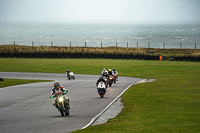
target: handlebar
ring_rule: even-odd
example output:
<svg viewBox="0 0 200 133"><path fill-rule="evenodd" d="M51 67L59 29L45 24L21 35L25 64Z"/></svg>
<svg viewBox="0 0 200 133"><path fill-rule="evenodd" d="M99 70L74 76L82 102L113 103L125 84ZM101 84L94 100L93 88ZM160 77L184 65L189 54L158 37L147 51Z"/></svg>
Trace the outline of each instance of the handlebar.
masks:
<svg viewBox="0 0 200 133"><path fill-rule="evenodd" d="M64 95L68 93L68 92L69 91L66 91L60 94ZM54 98L55 96L56 95L51 95L50 98Z"/></svg>

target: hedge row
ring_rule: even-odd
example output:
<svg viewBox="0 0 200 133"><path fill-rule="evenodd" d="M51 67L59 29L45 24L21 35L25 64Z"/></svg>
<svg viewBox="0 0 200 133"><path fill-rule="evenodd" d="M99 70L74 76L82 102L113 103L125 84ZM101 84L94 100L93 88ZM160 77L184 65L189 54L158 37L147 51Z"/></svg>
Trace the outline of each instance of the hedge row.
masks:
<svg viewBox="0 0 200 133"><path fill-rule="evenodd" d="M57 53L51 52L53 53L0 53L0 57L6 58L10 57L11 58L15 57L18 58L97 58L114 59L137 59L154 60L159 60L159 56L140 55L136 55L122 54L101 54L85 53Z"/></svg>
<svg viewBox="0 0 200 133"><path fill-rule="evenodd" d="M51 53L0 53L0 57L3 58L14 58L12 57L21 58L97 58L114 59L129 59L152 60L160 60L160 56L148 55L139 55L121 54L102 54L84 53L59 53L53 52ZM200 61L200 57L184 56L186 57L170 57L170 60L177 60L184 61L182 60L189 61ZM167 59L164 57L162 57L162 60Z"/></svg>
<svg viewBox="0 0 200 133"><path fill-rule="evenodd" d="M175 61L173 60L178 61L196 61L196 62L200 61L200 57L188 56L182 56L178 57L172 57L168 58L172 61Z"/></svg>

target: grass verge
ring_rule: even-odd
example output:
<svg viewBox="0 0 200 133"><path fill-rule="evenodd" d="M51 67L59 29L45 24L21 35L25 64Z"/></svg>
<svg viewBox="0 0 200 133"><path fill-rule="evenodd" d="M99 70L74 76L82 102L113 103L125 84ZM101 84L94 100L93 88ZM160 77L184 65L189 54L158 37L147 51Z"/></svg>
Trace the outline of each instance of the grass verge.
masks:
<svg viewBox="0 0 200 133"><path fill-rule="evenodd" d="M200 93L200 81L199 83L200 75L200 62L156 61L132 60L122 60L100 59L34 59L12 58L0 58L0 65L1 71L31 72L42 72L65 73L68 68L72 70L74 73L87 74L100 74L103 68L109 69L115 67L121 76L140 77L138 78L156 79L156 81L149 83L138 84L132 87L122 96L124 104L124 107L121 113L116 117L101 125L89 127L83 130L74 131L75 133L102 132L106 133L137 132L143 133L150 132L158 133L163 132L178 133L176 132L189 133L196 133L200 131L200 99L199 101Z"/></svg>
<svg viewBox="0 0 200 133"><path fill-rule="evenodd" d="M4 81L0 81L0 88L11 86L23 84L33 83L40 82L49 82L49 80L34 80L20 79L4 79Z"/></svg>

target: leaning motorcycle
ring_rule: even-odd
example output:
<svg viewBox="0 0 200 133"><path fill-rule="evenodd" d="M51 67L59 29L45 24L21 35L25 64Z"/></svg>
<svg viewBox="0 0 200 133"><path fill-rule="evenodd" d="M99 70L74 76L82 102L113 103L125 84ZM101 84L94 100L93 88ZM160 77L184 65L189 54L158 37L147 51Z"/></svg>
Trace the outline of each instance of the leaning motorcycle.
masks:
<svg viewBox="0 0 200 133"><path fill-rule="evenodd" d="M75 77L73 72L70 72L67 76L68 80L72 79L75 80Z"/></svg>
<svg viewBox="0 0 200 133"><path fill-rule="evenodd" d="M104 81L105 79L106 85L105 83L107 89L108 85L108 80L106 76L103 76Z"/></svg>
<svg viewBox="0 0 200 133"><path fill-rule="evenodd" d="M109 86L111 87L113 83L113 76L111 75L109 75L108 82Z"/></svg>
<svg viewBox="0 0 200 133"><path fill-rule="evenodd" d="M98 93L102 99L104 96L106 91L106 87L105 83L101 81L101 82L98 83L97 87Z"/></svg>
<svg viewBox="0 0 200 133"><path fill-rule="evenodd" d="M116 84L116 81L118 81L118 76L116 72L113 77L114 84Z"/></svg>
<svg viewBox="0 0 200 133"><path fill-rule="evenodd" d="M66 97L65 99L64 95L67 94L67 92L65 92L58 95L54 95L56 96L52 95L51 98L56 98L55 101L54 107L55 105L57 109L58 107L58 112L59 110L62 116L63 116L67 115L65 116L69 115L69 108L70 110L69 102L69 98Z"/></svg>

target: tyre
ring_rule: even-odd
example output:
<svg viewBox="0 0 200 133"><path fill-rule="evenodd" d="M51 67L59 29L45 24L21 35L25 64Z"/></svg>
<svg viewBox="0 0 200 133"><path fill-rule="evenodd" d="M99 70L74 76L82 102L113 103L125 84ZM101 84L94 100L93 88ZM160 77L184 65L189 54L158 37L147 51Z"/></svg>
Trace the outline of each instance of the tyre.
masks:
<svg viewBox="0 0 200 133"><path fill-rule="evenodd" d="M109 84L109 87L113 86L111 85L113 84Z"/></svg>
<svg viewBox="0 0 200 133"><path fill-rule="evenodd" d="M64 116L65 115L64 108L62 105L59 105L59 108L58 108L62 116Z"/></svg>
<svg viewBox="0 0 200 133"><path fill-rule="evenodd" d="M63 111L60 111L61 115L64 116L65 116L65 115Z"/></svg>
<svg viewBox="0 0 200 133"><path fill-rule="evenodd" d="M103 98L103 95L101 91L101 98Z"/></svg>
<svg viewBox="0 0 200 133"><path fill-rule="evenodd" d="M69 114L69 109L67 107L65 110L65 115L68 116Z"/></svg>

